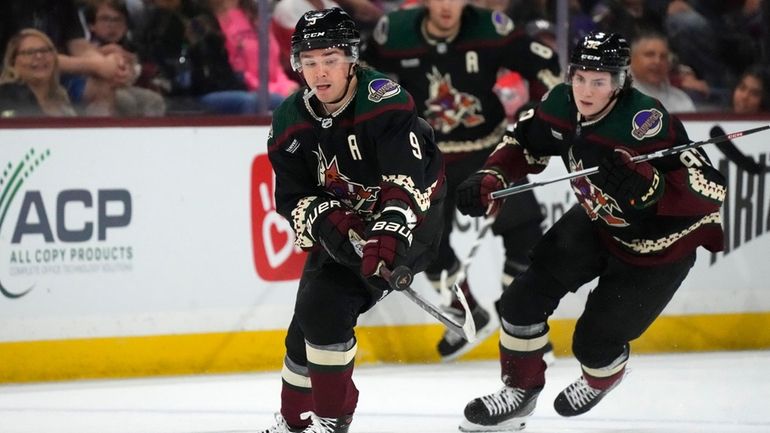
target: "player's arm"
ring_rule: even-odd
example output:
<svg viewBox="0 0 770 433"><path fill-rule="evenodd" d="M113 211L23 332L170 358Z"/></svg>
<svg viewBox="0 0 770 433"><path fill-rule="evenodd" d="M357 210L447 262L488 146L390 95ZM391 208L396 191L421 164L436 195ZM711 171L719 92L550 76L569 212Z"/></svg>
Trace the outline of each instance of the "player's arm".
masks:
<svg viewBox="0 0 770 433"><path fill-rule="evenodd" d="M683 125L677 118L670 117L661 121L668 126L668 133L657 133L663 136L662 140L652 140L648 143L643 143L636 151L626 147L617 148L600 161L597 174L593 177L604 193L610 195L629 217L639 219L653 216L688 217L707 215L718 212L725 195L724 179L712 165L703 151L697 148L650 161L638 162L632 160L639 153L647 153L653 150L690 142Z"/></svg>
<svg viewBox="0 0 770 433"><path fill-rule="evenodd" d="M726 195L725 180L721 173L712 165L710 160L702 149L696 148L653 161L655 167L663 173L665 179L664 190L657 207L657 214L663 216L687 216L706 215L719 211ZM671 145L691 142L684 127L677 118L671 117L672 126L676 132L676 141Z"/></svg>
<svg viewBox="0 0 770 433"><path fill-rule="evenodd" d="M380 273L381 265L393 269L406 261L407 253L412 243L412 230L420 224L429 207L434 190L439 187L439 181L428 167L435 168L436 148L431 138L432 132L426 123L420 123L410 96L407 104L399 107L394 104L391 109L380 113L373 121L370 138L375 144L380 176L379 216L366 228L366 243L364 249L361 270L363 275L370 278L373 284L381 284ZM439 175L443 176L443 171L438 171Z"/></svg>
<svg viewBox="0 0 770 433"><path fill-rule="evenodd" d="M527 35L520 32L514 32L509 35L510 42L504 45L505 54L503 54L504 62L503 66L520 74L529 82L529 98L533 101L538 101L549 90L561 82L560 69L558 56L551 48Z"/></svg>
<svg viewBox="0 0 770 433"><path fill-rule="evenodd" d="M490 193L506 188L510 184L523 178L528 174L542 173L550 159L549 153L543 152L546 146L538 146L547 142L546 130L547 124L535 116L535 108L521 112L519 119L512 129L507 130L502 140L488 158L483 167L459 185L457 191L457 206L461 213L472 216L493 215L499 208L501 200L493 200L489 197Z"/></svg>
<svg viewBox="0 0 770 433"><path fill-rule="evenodd" d="M381 52L383 45L388 38L389 26L389 19L388 15L383 15L378 21L372 33L361 45L361 49L359 63L361 66L374 68L383 72L386 72L390 69L388 64Z"/></svg>

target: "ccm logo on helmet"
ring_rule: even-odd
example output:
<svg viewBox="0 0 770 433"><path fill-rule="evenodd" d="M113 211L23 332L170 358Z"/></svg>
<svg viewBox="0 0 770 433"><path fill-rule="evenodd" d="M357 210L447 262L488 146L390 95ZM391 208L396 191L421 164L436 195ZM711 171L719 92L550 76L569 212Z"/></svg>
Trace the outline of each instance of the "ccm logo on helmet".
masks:
<svg viewBox="0 0 770 433"><path fill-rule="evenodd" d="M325 35L325 32L314 32L312 33L311 33L304 35L304 39L320 37Z"/></svg>

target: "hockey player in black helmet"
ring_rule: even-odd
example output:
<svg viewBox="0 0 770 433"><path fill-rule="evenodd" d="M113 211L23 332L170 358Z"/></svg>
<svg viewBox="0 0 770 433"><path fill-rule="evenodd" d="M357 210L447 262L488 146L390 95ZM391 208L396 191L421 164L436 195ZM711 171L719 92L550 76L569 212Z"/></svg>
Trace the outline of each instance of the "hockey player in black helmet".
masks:
<svg viewBox="0 0 770 433"><path fill-rule="evenodd" d="M447 313L460 316L463 311L460 301L448 289L456 282L468 301L476 326L476 340L470 343L446 329L436 348L443 361L451 361L463 355L487 339L499 327L497 317L478 301L467 278L463 278L466 264L462 262L450 240L456 215L455 192L458 185L480 167L502 137L509 122L504 108L494 90L499 73L506 70L515 71L528 83L529 99L536 102L551 88L561 81L558 57L552 49L515 28L511 19L502 12L489 10L475 5L467 0L425 0L416 7L393 11L382 17L361 55L365 61L384 72L392 74L415 97L419 112L435 128L437 145L445 155L448 193L444 214L445 229L437 258L426 270L426 276L435 289L446 296L444 308ZM529 264L528 252L542 234L541 223L545 218L532 191L506 199L495 214L491 232L501 237L505 252L500 288L504 287ZM499 294L500 290L493 286L492 293Z"/></svg>
<svg viewBox="0 0 770 433"><path fill-rule="evenodd" d="M630 342L643 334L669 302L695 262L695 251L700 245L713 252L723 248L720 208L726 192L723 178L699 148L645 162L632 162L632 156L691 142L681 122L667 112L660 102L630 87L628 43L621 35L597 32L585 36L574 49L565 83L555 87L534 109L525 112L479 171L458 187L458 208L467 215L483 215L490 206L489 194L528 174L543 171L552 155L560 158L569 172L598 166L598 173L572 179L570 184L578 202L553 225L533 249L531 266L504 291L501 301L500 363L503 386L499 391L470 401L465 408L461 431L520 431L535 409L537 398L544 386L546 366L540 355L549 337L548 320L563 297L598 277L598 285L590 292L573 334L572 350L581 367L581 376L559 393L554 402L555 412L568 417L586 413L623 380L630 351Z"/></svg>
<svg viewBox="0 0 770 433"><path fill-rule="evenodd" d="M352 379L357 342L354 330L358 317L391 292L380 271L406 265L415 273L423 271L432 259L441 235L441 206L445 195L443 160L433 140L431 129L417 115L411 94L381 73L358 66L359 32L351 17L339 8L307 12L297 23L292 39L292 64L307 86L286 99L274 112L267 151L275 174L275 201L277 211L292 224L297 246L309 252L299 284L293 317L288 329L282 377L281 408L274 425L262 433L347 433L358 399L358 391Z"/></svg>

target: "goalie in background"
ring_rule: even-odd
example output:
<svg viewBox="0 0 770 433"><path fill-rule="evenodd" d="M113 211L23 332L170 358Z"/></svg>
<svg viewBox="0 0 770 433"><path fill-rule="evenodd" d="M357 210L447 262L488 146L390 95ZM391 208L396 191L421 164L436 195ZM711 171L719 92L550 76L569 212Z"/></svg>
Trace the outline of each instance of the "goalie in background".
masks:
<svg viewBox="0 0 770 433"><path fill-rule="evenodd" d="M691 142L681 122L667 112L660 102L632 88L628 73L630 50L627 41L618 34L595 32L584 37L573 50L565 83L556 86L535 109L523 112L513 131L507 133L481 169L459 185L457 200L459 210L474 217L490 213L498 203L488 195L529 174L543 171L552 155L560 158L570 173L598 165L598 173L572 179L570 184L579 204L570 209L548 230L533 250L531 266L504 291L501 300L502 327L500 336L501 390L468 402L460 429L464 431L520 430L534 410L538 396L545 384L546 365L541 356L548 339L548 320L563 297L598 277L598 285L590 292L573 334L572 350L582 369L579 378L560 392L554 402L555 411L564 417L585 414L623 380L630 353L630 342L642 335L668 304L695 262L697 246L718 252L724 247L720 211L726 190L723 176L713 167L704 152L697 148L645 162L632 163L632 156Z"/></svg>

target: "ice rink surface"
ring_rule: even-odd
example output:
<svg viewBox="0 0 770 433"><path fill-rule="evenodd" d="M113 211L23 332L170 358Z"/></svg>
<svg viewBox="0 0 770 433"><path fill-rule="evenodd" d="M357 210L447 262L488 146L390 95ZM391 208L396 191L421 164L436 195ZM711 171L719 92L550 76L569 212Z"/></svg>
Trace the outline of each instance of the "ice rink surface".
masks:
<svg viewBox="0 0 770 433"><path fill-rule="evenodd" d="M556 394L579 375L578 363L572 358L560 358L547 371L547 384L540 396L537 409L524 431L535 433L621 433L770 432L770 351L752 351L665 355L632 355L626 379L589 413L575 418L561 418L551 407ZM0 433L240 433L255 432L270 425L279 404L280 379L278 371L269 373L56 383L0 386ZM447 364L361 366L353 373L361 395L350 433L437 433L456 432L465 403L474 397L495 391L500 386L497 362L488 361Z"/></svg>

